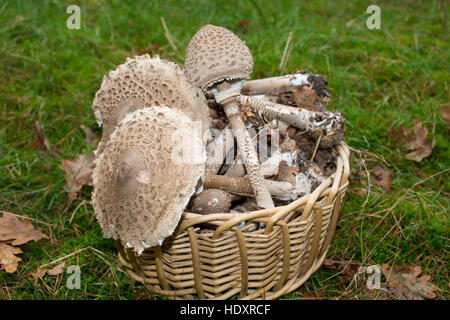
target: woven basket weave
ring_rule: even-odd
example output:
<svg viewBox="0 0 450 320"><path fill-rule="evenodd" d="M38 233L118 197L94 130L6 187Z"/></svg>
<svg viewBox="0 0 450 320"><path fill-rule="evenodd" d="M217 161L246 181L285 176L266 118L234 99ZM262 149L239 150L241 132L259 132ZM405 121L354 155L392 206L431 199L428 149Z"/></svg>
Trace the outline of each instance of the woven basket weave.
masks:
<svg viewBox="0 0 450 320"><path fill-rule="evenodd" d="M119 253L119 260L131 278L147 285L151 292L174 299L227 299L235 295L240 299L274 299L297 289L319 268L325 257L334 233L348 183L349 169L349 148L343 144L337 148L339 153L336 163L336 171L310 194L296 200L285 206L238 214L219 214L201 215L190 213L184 213L175 233L160 246L147 249L138 257L131 249L125 249L120 242L116 242ZM248 227L239 228L242 221L251 222L265 222L266 228L251 232ZM217 228L209 233L200 232L199 224L213 225Z"/></svg>

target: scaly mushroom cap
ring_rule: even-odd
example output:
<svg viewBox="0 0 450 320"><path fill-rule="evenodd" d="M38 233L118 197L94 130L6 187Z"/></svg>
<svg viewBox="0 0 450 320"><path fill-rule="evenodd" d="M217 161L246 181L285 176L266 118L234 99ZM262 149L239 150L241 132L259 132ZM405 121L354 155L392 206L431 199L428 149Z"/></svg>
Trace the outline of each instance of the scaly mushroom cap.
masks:
<svg viewBox="0 0 450 320"><path fill-rule="evenodd" d="M96 166L93 172L93 189L92 202L96 216L106 237L120 240L140 254L145 248L160 245L164 239L172 234L199 181L204 176L204 164L206 160L206 153L200 136L196 130L195 124L189 117L179 110L167 107L152 107L138 110L128 114L117 126L106 145L104 151L96 160Z"/></svg>
<svg viewBox="0 0 450 320"><path fill-rule="evenodd" d="M188 82L183 69L176 64L165 60L161 60L158 55L153 58L146 54L141 56L137 56L133 59L128 58L125 64L120 65L114 70L109 72L103 79L101 86L94 99L92 107L99 125L103 124L102 140L99 150L103 149L115 127L128 113L146 107L165 105L181 110L192 119L201 123L203 134L208 132L210 123L209 112L206 100L202 92ZM206 133L204 142L208 138Z"/></svg>
<svg viewBox="0 0 450 320"><path fill-rule="evenodd" d="M199 88L205 89L215 83L223 80L244 79L248 79L253 69L253 61L251 53L245 43L232 32L225 28L207 24L203 26L192 38L189 43L186 51L185 66L187 76L190 83Z"/></svg>

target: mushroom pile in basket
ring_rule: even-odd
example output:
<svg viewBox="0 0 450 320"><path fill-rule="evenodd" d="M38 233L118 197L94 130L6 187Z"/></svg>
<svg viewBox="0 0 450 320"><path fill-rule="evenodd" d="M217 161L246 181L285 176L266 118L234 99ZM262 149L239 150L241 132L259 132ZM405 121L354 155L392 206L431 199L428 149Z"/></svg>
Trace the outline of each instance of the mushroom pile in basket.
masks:
<svg viewBox="0 0 450 320"><path fill-rule="evenodd" d="M106 237L120 240L124 245L140 254L147 248L160 245L173 233L184 212L189 215L243 212L283 205L311 192L333 172L337 154L336 147L343 140L344 120L342 115L325 110L330 98L325 77L302 71L278 77L248 81L253 69L253 59L245 43L228 29L206 24L190 40L186 53L185 69L172 62L147 55L137 56L106 75L95 97L92 107L98 122L103 127L102 138L98 148L93 177L94 189L92 200L96 216ZM253 229L265 226L254 224Z"/></svg>

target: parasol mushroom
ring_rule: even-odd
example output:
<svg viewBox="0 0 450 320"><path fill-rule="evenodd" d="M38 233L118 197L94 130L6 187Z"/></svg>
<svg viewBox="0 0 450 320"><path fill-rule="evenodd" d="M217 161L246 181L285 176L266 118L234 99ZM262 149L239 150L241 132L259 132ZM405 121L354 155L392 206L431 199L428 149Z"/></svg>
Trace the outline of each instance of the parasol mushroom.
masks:
<svg viewBox="0 0 450 320"><path fill-rule="evenodd" d="M253 189L258 206L266 208L274 207L272 199L265 183L264 178L260 171L258 156L240 114L236 99L240 92L240 88L243 80L248 79L253 69L253 60L250 52L244 42L228 29L211 25L205 25L196 33L190 41L187 48L185 66L188 79L193 85L199 87L206 93L213 93L217 103L222 105L231 125L243 158L249 180Z"/></svg>
<svg viewBox="0 0 450 320"><path fill-rule="evenodd" d="M128 247L132 248L140 255L145 248L161 245L164 239L172 234L184 210L204 173L204 163L206 159L206 153L200 136L196 134L195 123L181 111L173 108L156 106L149 108L144 108L127 114L113 132L105 145L104 150L96 160L96 166L93 172L93 189L92 202L96 216L106 237L120 240ZM192 149L186 150L188 154L197 156L186 161L179 161L180 153L180 137L190 138L188 142L183 142L184 146Z"/></svg>
<svg viewBox="0 0 450 320"><path fill-rule="evenodd" d="M146 107L165 105L181 110L192 119L200 123L205 143L208 136L210 120L206 99L200 90L189 83L183 69L173 62L160 59L158 55L153 58L146 54L141 56L137 56L133 59L127 58L126 62L104 76L101 86L95 96L92 107L99 125L103 125L102 138L98 153L101 153L116 125L124 118L127 113Z"/></svg>

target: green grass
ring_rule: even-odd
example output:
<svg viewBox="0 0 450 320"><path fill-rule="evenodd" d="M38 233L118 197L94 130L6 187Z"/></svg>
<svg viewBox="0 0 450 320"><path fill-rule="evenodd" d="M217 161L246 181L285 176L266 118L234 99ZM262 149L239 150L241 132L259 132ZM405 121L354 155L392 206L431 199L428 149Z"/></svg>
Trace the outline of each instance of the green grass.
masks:
<svg viewBox="0 0 450 320"><path fill-rule="evenodd" d="M62 159L72 159L93 148L87 147L80 124L84 124L99 133L90 105L105 73L154 43L161 47L161 56L183 64L184 49L191 37L205 22L228 27L245 40L255 58L254 78L280 75L278 67L289 32L293 32L294 42L285 71L300 69L328 75L329 89L333 96L330 108L340 110L348 121L346 141L355 152L352 161L351 183L333 242L328 256L336 260L352 260L367 264L419 264L439 287L438 298L449 299L449 177L450 157L449 128L439 115L440 108L449 102L449 70L450 54L448 18L448 4L444 1L375 1L381 8L381 30L368 30L365 26L367 1L184 1L41 1L4 1L0 1L0 101L1 107L0 210L34 218L50 239L24 245L18 272L9 275L0 270L0 292L2 299L136 299L153 297L143 286L132 282L120 271L113 242L104 238L89 203L91 188L85 187L79 199L71 203L63 189L65 178L59 167ZM393 144L386 134L391 127L411 126L417 117L436 139L436 145L431 156L418 163L405 159L406 150ZM311 297L367 299L334 270L321 268L296 292L283 298ZM80 264L82 273L81 290L69 290L65 288L66 274L36 282L27 275L39 266L88 246L101 251L85 250L67 259L67 264ZM62 154L58 157L31 149L33 123L36 119L41 123L49 140ZM376 165L386 166L393 171L392 192L386 195L366 177ZM66 26L66 7L75 2L81 6L81 30L69 30ZM159 17L164 18L176 42L176 50L169 45ZM240 29L237 22L246 19L251 23Z"/></svg>

